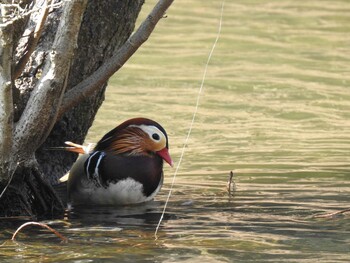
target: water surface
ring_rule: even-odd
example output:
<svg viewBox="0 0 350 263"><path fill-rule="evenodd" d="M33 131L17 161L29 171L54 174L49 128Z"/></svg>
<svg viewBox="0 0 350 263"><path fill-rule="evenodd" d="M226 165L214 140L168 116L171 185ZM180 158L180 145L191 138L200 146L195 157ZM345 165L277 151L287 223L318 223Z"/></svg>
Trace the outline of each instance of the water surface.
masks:
<svg viewBox="0 0 350 263"><path fill-rule="evenodd" d="M222 33L210 63L193 129L157 239L154 238L154 232L170 187L174 169L165 167L166 180L163 189L154 202L145 205L120 208L100 207L76 209L64 221L49 222L71 241L65 245L51 234L33 227L20 235L17 243L6 241L1 248L0 261L51 262L89 262L93 261L146 262L349 262L350 232L349 214L331 218L315 218L314 216L350 207L350 91L350 2L345 0L303 1L277 1L252 0L248 1L226 1L224 11ZM175 2L150 39L123 68L111 79L104 103L89 134L87 141L95 141L123 120L138 116L150 117L161 123L169 133L171 153L176 166L191 120L204 68L218 29L221 1L180 0ZM225 189L230 170L235 174L236 192L231 197ZM15 228L9 226L0 235L1 240L8 240ZM143 17L149 11L154 1L147 1L143 11Z"/></svg>

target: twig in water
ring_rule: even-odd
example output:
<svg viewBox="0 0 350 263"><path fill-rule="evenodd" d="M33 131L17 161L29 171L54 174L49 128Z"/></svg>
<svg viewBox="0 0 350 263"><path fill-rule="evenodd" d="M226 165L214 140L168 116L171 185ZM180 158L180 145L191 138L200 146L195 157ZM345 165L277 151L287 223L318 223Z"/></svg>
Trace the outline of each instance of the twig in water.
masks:
<svg viewBox="0 0 350 263"><path fill-rule="evenodd" d="M315 218L329 218L342 214L349 212L350 212L350 208L349 208L342 210L326 214L312 216Z"/></svg>
<svg viewBox="0 0 350 263"><path fill-rule="evenodd" d="M230 196L232 196L234 193L236 189L236 185L234 179L233 181L234 175L234 174L231 170L230 172L227 184L227 191Z"/></svg>
<svg viewBox="0 0 350 263"><path fill-rule="evenodd" d="M64 242L68 242L68 239L62 235L57 231L49 226L43 223L35 222L28 222L23 224L15 231L15 232L12 237L11 240L14 241L19 232L24 228L31 225L36 225L47 229L53 233L58 237Z"/></svg>

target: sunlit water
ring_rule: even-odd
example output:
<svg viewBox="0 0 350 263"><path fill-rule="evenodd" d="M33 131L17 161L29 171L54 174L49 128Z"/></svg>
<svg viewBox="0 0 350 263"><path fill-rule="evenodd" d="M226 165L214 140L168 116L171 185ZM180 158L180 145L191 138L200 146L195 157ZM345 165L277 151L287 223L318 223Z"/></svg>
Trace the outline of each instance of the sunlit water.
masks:
<svg viewBox="0 0 350 263"><path fill-rule="evenodd" d="M59 261L72 262L110 261L148 262L350 262L350 225L349 214L331 218L315 218L314 216L350 207L350 88L350 2L345 0L311 1L226 1L224 11L222 33L209 65L198 113L161 227L155 241L154 232L170 187L174 169L165 167L165 185L155 201L145 205L120 208L87 208L74 210L65 221L49 222L71 241L64 245L53 235L34 227L20 234L17 242L6 241L0 249L0 261L53 262ZM191 121L205 64L218 30L221 1L180 0L175 2L150 39L110 82L105 102L98 115L87 141L95 141L122 121L131 117L143 116L155 119L163 125L169 134L171 152L176 166ZM230 170L234 172L236 191L232 197L226 192L226 185ZM15 227L6 227L0 236L3 241L10 239ZM149 11L154 1L148 1L144 8L143 16Z"/></svg>

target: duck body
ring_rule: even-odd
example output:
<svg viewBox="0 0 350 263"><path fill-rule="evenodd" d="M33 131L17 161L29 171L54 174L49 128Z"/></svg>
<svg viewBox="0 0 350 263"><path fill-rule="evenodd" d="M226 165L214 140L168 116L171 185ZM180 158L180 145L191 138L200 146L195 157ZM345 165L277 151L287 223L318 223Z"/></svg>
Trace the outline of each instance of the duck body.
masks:
<svg viewBox="0 0 350 263"><path fill-rule="evenodd" d="M168 151L168 139L165 130L157 123L151 120L143 118L137 118L126 121L105 135L90 152L83 151L75 147L71 148L70 151L82 153L73 166L69 174L68 183L68 199L70 204L75 205L89 204L108 205L126 205L146 202L152 200L162 187L163 181L163 159L171 165L173 164Z"/></svg>

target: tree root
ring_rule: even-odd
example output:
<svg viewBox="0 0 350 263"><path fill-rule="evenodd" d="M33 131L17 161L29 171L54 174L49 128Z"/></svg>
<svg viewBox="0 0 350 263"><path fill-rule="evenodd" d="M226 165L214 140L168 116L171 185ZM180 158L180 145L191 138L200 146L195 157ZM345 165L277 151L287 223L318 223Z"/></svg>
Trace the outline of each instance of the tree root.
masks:
<svg viewBox="0 0 350 263"><path fill-rule="evenodd" d="M60 199L51 186L43 178L42 173L38 168L36 162L28 162L20 165L17 169L10 184L6 188L2 196L0 204L0 217L5 217L28 216L33 219L47 217L51 218L54 216L63 216L64 212L64 207Z"/></svg>

